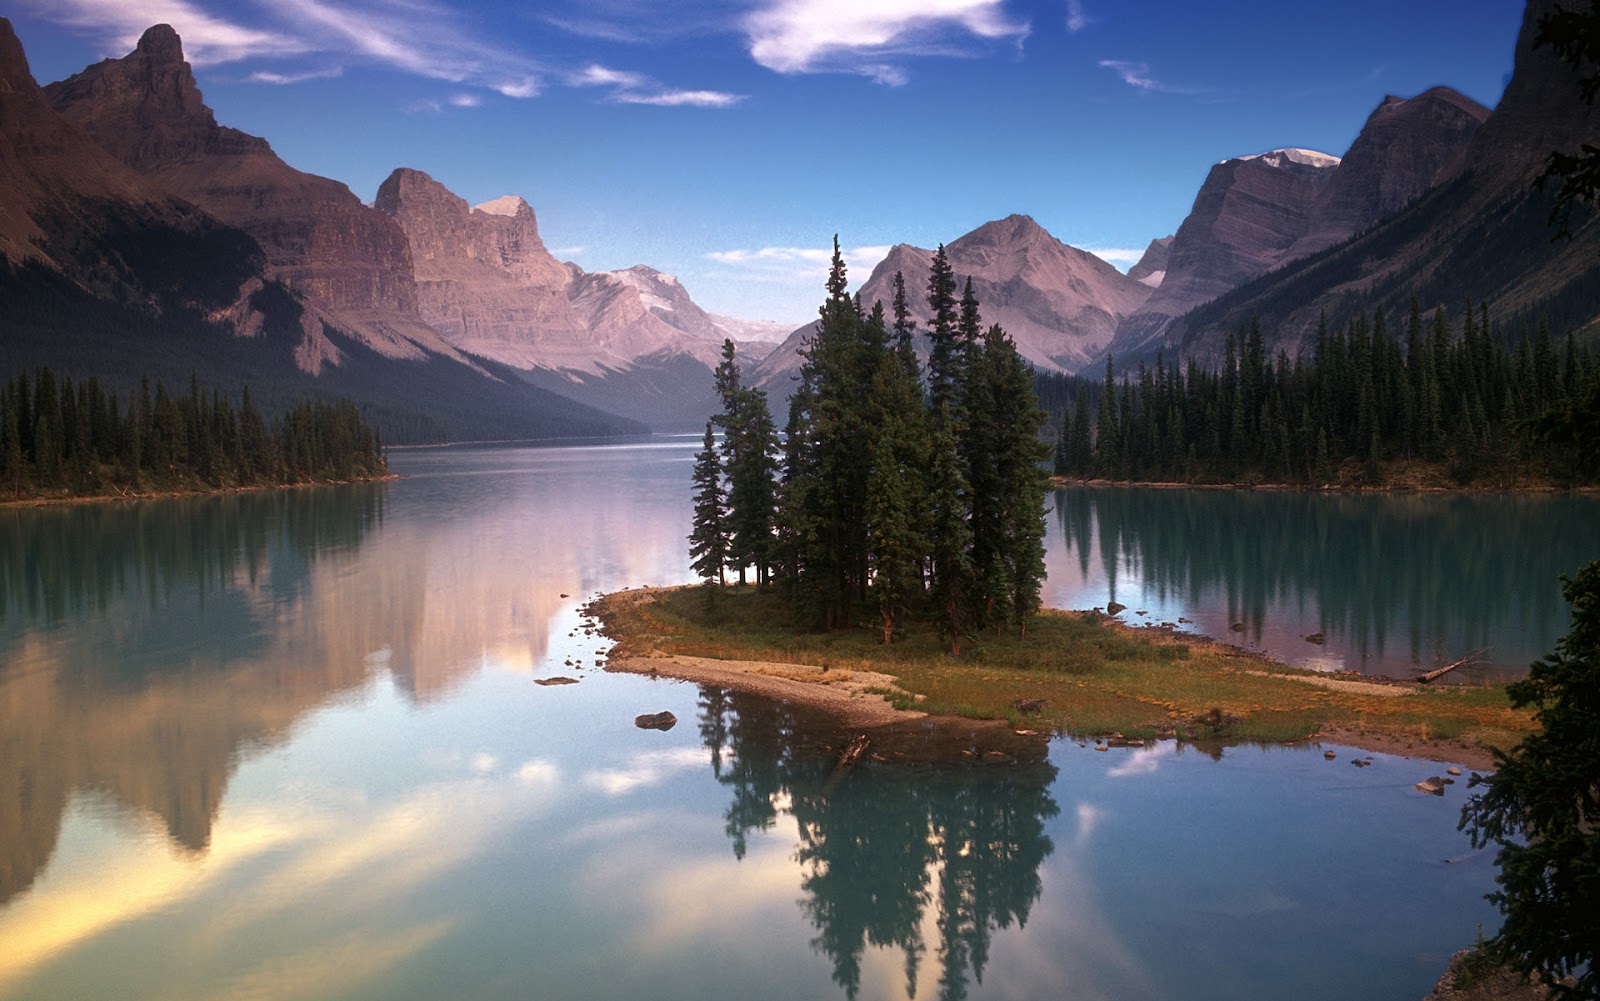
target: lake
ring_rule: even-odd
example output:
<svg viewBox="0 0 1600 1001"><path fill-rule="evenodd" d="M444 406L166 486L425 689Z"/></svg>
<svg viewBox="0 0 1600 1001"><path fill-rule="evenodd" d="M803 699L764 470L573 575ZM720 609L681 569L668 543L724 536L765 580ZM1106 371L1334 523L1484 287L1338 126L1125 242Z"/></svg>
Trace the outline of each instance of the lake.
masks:
<svg viewBox="0 0 1600 1001"><path fill-rule="evenodd" d="M1465 783L1436 799L1411 787L1442 766L1341 748L1231 748L1215 757L1173 744L1099 752L1059 739L1020 763L871 765L832 779L836 727L797 708L718 689L607 673L581 603L602 590L686 581L692 437L604 445L407 450L392 455L400 482L139 503L0 511L0 999L400 999L817 998L1420 999L1454 951L1494 928L1492 859L1455 831ZM1051 501L1047 603L1075 607L1123 601L1129 620L1189 620L1238 642L1394 674L1414 656L1493 647L1493 671L1513 671L1565 631L1554 573L1574 569L1594 537L1595 505L1566 498L1338 498L1175 491L1057 491ZM670 732L637 730L632 717L666 709L680 719Z"/></svg>

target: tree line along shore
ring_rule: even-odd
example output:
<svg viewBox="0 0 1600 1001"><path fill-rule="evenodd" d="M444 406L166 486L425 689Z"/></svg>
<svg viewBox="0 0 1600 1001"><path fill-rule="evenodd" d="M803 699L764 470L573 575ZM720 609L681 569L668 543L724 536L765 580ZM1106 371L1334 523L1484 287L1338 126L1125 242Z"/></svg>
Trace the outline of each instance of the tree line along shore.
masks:
<svg viewBox="0 0 1600 1001"><path fill-rule="evenodd" d="M43 367L31 376L24 372L0 386L0 502L32 501L216 491L381 478L390 475L379 430L363 420L353 402L303 400L269 419L254 406L247 385L236 404L216 388L205 391L193 377L186 394L172 394L160 380L139 379L139 390L124 402L92 375L76 382Z"/></svg>

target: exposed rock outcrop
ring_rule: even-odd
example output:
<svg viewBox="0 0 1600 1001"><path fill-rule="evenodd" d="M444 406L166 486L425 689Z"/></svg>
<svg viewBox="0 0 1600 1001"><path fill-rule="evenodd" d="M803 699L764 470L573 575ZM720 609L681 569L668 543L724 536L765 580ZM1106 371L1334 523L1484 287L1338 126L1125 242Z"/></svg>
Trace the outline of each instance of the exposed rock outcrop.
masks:
<svg viewBox="0 0 1600 1001"><path fill-rule="evenodd" d="M1170 250L1174 235L1170 235L1152 240L1139 260L1127 273L1129 277L1152 288L1158 288L1164 279L1170 256Z"/></svg>
<svg viewBox="0 0 1600 1001"><path fill-rule="evenodd" d="M1373 111L1342 160L1309 216L1307 230L1284 254L1285 261L1307 256L1351 237L1402 208L1460 169L1460 160L1471 139L1489 115L1489 109L1450 88L1440 86L1409 99L1389 96Z"/></svg>
<svg viewBox="0 0 1600 1001"><path fill-rule="evenodd" d="M103 61L44 89L52 106L63 116L81 127L104 149L163 188L193 202L218 219L250 234L266 252L268 277L282 280L328 321L389 357L421 358L428 353L460 356L420 319L409 248L394 221L362 203L343 183L294 169L279 158L265 140L219 125L198 89L176 33L166 24L148 29L130 55Z"/></svg>
<svg viewBox="0 0 1600 1001"><path fill-rule="evenodd" d="M1120 319L1137 309L1151 294L1151 288L1093 255L1060 242L1029 216L1014 215L986 224L946 245L946 252L959 284L971 278L984 326L999 323L1013 339L1020 354L1041 371L1077 371L1109 343ZM888 308L893 300L893 278L897 271L904 275L908 305L919 323L926 326L930 319L926 288L933 251L902 244L894 246L862 286L859 295L864 306L880 300ZM786 389L788 376L799 367L798 353L809 326L797 331L757 369L756 380L770 387Z"/></svg>
<svg viewBox="0 0 1600 1001"><path fill-rule="evenodd" d="M1189 213L1172 239L1164 279L1141 309L1120 322L1110 352L1119 356L1135 352L1163 334L1173 319L1282 263L1297 240L1306 234L1317 201L1331 181L1340 159L1309 150L1286 149L1226 160L1212 167Z"/></svg>

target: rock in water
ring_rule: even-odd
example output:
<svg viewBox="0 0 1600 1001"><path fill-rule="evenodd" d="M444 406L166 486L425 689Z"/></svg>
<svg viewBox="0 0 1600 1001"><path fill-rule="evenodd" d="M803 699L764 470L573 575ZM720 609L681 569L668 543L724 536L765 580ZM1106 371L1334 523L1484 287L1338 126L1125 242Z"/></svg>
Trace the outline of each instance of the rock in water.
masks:
<svg viewBox="0 0 1600 1001"><path fill-rule="evenodd" d="M1442 777L1434 776L1415 783L1415 788L1421 792L1437 796L1443 796L1446 782Z"/></svg>
<svg viewBox="0 0 1600 1001"><path fill-rule="evenodd" d="M670 730L677 722L675 715L669 711L663 711L658 713L638 715L634 720L636 727L643 729Z"/></svg>

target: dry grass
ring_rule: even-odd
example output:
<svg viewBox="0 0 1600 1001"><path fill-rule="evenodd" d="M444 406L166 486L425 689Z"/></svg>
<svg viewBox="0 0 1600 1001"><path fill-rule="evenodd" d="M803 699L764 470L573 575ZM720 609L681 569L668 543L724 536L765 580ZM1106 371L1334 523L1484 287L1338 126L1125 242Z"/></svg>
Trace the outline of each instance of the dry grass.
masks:
<svg viewBox="0 0 1600 1001"><path fill-rule="evenodd" d="M939 714L1001 720L1076 736L1118 734L1132 738L1180 737L1193 740L1287 742L1321 736L1371 748L1486 765L1492 748L1508 748L1534 727L1530 714L1512 709L1501 687L1404 685L1401 697L1366 685L1323 687L1311 683L1328 677L1292 668L1197 637L1131 629L1097 614L1046 610L1031 625L1026 636L988 634L966 638L961 658L951 657L932 626L915 622L903 640L887 647L871 622L849 630L814 632L797 627L778 595L737 587L717 589L710 604L703 586L622 593L597 600L594 609L619 645L613 656L679 654L728 660L764 660L885 673L898 679L900 705ZM1047 700L1049 706L1025 716L1014 707L1021 700Z"/></svg>

